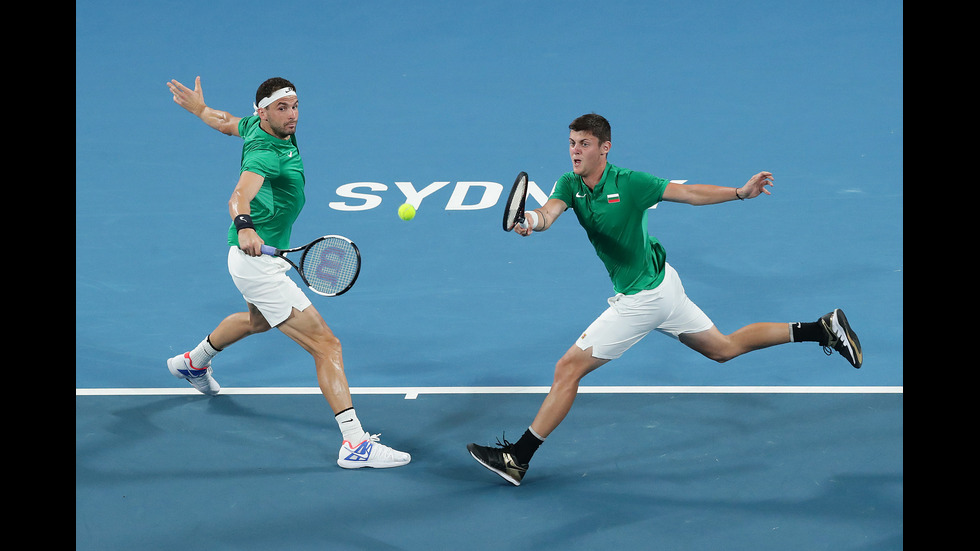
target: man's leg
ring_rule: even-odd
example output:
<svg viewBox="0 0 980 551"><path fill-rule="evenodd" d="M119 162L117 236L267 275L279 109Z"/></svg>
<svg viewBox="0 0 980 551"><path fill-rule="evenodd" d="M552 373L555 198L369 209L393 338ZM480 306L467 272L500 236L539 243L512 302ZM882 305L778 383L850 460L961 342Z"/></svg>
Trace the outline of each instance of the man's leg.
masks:
<svg viewBox="0 0 980 551"><path fill-rule="evenodd" d="M835 350L851 363L853 367L860 368L863 362L863 356L859 339L848 323L844 313L838 308L814 322L798 323L778 323L768 322L754 323L741 328L730 335L724 335L714 326L707 330L695 333L684 333L679 336L681 342L711 359L722 363L748 352L791 342L815 342L824 347L828 355Z"/></svg>
<svg viewBox="0 0 980 551"><path fill-rule="evenodd" d="M168 368L174 376L186 380L199 391L208 395L217 395L220 391L220 386L212 375L211 360L223 349L249 335L270 330L270 325L254 305L248 304L248 311L235 313L225 318L204 340L191 350L168 360Z"/></svg>
<svg viewBox="0 0 980 551"><path fill-rule="evenodd" d="M220 351L248 336L268 331L271 327L265 318L253 304L247 304L249 311L236 313L227 317L213 330L208 339L214 348Z"/></svg>
<svg viewBox="0 0 980 551"><path fill-rule="evenodd" d="M695 333L685 333L680 335L679 339L682 343L712 360L722 363L748 352L791 342L790 323L762 322L748 325L728 335L724 335L714 326L707 330Z"/></svg>
<svg viewBox="0 0 980 551"><path fill-rule="evenodd" d="M472 456L485 467L494 472L512 484L518 486L526 473L530 459L544 440L566 417L576 398L580 382L585 376L610 360L593 358L591 346L586 351L574 344L557 363L553 383L536 416L531 425L516 443L501 442L496 449L471 443L467 447Z"/></svg>
<svg viewBox="0 0 980 551"><path fill-rule="evenodd" d="M556 365L553 383L538 412L530 427L540 438L546 438L562 421L571 409L578 392L580 381L588 374L609 361L593 357L591 347L584 351L574 344L563 356Z"/></svg>
<svg viewBox="0 0 980 551"><path fill-rule="evenodd" d="M302 311L294 310L288 319L279 325L278 329L298 344L313 356L319 388L335 415L352 407L352 401L344 368L341 343L328 326L313 305Z"/></svg>
<svg viewBox="0 0 980 551"><path fill-rule="evenodd" d="M377 436L373 436L363 430L355 412L345 371L341 343L312 304L302 311L294 309L287 320L278 325L279 329L313 356L320 390L331 408L343 436L343 441L338 458L338 465L344 468L358 468L363 467L384 468L401 466L410 462L411 455L393 449L380 443Z"/></svg>

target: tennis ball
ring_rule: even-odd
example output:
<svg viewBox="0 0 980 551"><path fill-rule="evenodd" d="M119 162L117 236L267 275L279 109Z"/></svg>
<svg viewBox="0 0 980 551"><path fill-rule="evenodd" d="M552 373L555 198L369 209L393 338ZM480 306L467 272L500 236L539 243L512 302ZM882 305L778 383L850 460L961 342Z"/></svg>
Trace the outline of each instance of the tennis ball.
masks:
<svg viewBox="0 0 980 551"><path fill-rule="evenodd" d="M415 217L416 211L415 207L408 203L403 203L398 209L398 214L401 219L407 221L411 220Z"/></svg>

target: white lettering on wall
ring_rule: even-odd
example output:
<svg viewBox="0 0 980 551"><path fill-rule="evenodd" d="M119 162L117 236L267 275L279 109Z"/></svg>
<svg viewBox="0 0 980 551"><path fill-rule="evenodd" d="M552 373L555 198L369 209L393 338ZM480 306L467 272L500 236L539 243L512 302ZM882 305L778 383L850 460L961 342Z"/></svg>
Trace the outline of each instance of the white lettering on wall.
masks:
<svg viewBox="0 0 980 551"><path fill-rule="evenodd" d="M447 205L445 210L477 210L489 208L496 204L503 190L503 186L495 182L458 182L455 187ZM483 188L482 196L478 202L474 204L464 204L467 194L474 188Z"/></svg>
<svg viewBox="0 0 980 551"><path fill-rule="evenodd" d="M502 184L494 182L460 181L455 184L444 210L454 211L459 210L479 210L495 207L502 197L505 201L507 195ZM383 198L381 194L390 188L385 184L376 182L355 182L342 185L337 188L336 194L344 200L329 202L329 208L341 211L364 211L374 209L381 205ZM417 191L413 182L402 181L394 183L402 196L397 198L398 204L409 203L419 209L424 200L451 183L450 181L434 182ZM528 192L528 209L536 208L533 203L541 206L547 201L549 194L545 192L533 181L529 181ZM688 180L672 180L673 183L683 184Z"/></svg>

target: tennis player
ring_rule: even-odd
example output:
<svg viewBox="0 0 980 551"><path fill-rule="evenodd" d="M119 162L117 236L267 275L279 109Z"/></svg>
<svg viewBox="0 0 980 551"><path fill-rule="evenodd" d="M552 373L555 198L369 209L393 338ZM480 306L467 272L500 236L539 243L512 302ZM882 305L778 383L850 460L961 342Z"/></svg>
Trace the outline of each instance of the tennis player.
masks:
<svg viewBox="0 0 980 551"><path fill-rule="evenodd" d="M298 119L298 99L294 85L283 78L272 78L262 83L257 90L253 115L242 118L208 107L204 101L200 77L196 77L194 90L175 80L166 83L176 103L219 132L244 139L240 175L228 204L232 221L228 233L228 269L247 306L247 310L229 315L195 348L167 360L168 368L175 377L188 380L193 387L207 395L218 395L220 387L213 377L211 362L218 353L243 338L276 327L313 356L320 390L334 413L343 437L337 463L344 468L372 467L377 468L396 467L410 463L410 455L380 444L378 436L364 431L354 409L343 362L341 343L299 286L288 276L289 264L283 259L261 254L260 248L263 243L281 249L288 248L292 226L305 204L305 173L295 135Z"/></svg>
<svg viewBox="0 0 980 551"><path fill-rule="evenodd" d="M811 341L842 354L856 369L862 364L861 346L840 308L810 323L752 323L728 335L722 334L703 311L687 297L678 274L666 260L665 248L647 231L647 209L662 201L701 205L756 198L774 184L771 172L759 172L738 188L703 185L684 185L608 163L612 131L606 118L588 113L570 123L569 150L573 169L561 177L546 204L527 213L528 228L517 225L514 231L523 236L546 230L571 207L606 268L616 293L605 310L580 336L557 363L553 383L531 425L515 444L505 440L493 448L469 443L468 450L476 460L514 485L519 485L536 450L567 415L574 402L582 377L621 355L653 330L674 338L714 361L724 362L751 351L785 343Z"/></svg>

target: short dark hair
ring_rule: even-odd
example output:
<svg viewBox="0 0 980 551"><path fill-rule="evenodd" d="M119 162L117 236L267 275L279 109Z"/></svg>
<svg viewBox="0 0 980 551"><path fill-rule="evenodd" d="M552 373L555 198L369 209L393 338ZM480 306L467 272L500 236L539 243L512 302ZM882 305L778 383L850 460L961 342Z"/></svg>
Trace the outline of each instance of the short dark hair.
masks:
<svg viewBox="0 0 980 551"><path fill-rule="evenodd" d="M573 131L581 131L590 133L598 139L600 143L611 142L611 127L608 121L600 115L594 113L590 113L577 118L569 125L569 129Z"/></svg>
<svg viewBox="0 0 980 551"><path fill-rule="evenodd" d="M258 88L256 93L255 104L258 105L261 100L272 95L276 91L283 88L291 88L295 91L295 86L289 81L280 77L273 77L263 82Z"/></svg>

